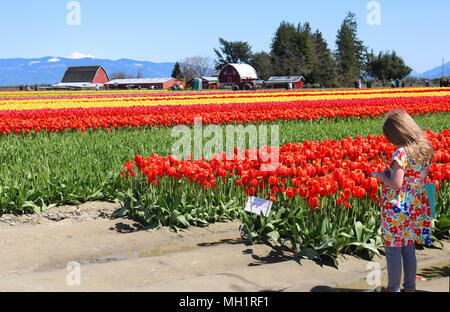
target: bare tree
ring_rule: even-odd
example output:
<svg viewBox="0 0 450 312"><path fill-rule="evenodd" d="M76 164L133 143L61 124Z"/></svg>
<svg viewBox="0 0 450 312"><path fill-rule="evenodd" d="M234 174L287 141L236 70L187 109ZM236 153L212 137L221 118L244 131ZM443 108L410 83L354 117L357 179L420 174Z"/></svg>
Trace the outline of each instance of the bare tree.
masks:
<svg viewBox="0 0 450 312"><path fill-rule="evenodd" d="M183 76L187 81L193 78L205 76L214 72L214 67L212 59L208 57L196 56L188 57L183 60L179 62Z"/></svg>
<svg viewBox="0 0 450 312"><path fill-rule="evenodd" d="M126 72L119 71L121 72L113 72L111 75L111 79L122 79L135 78L131 75L124 73Z"/></svg>
<svg viewBox="0 0 450 312"><path fill-rule="evenodd" d="M142 69L143 65L139 65L138 68L138 69L137 73L136 78L143 78L143 76Z"/></svg>

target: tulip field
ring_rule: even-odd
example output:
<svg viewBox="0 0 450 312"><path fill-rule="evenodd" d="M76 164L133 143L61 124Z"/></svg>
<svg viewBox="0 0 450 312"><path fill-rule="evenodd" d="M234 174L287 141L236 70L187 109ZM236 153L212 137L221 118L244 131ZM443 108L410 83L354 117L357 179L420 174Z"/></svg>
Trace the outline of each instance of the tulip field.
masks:
<svg viewBox="0 0 450 312"><path fill-rule="evenodd" d="M384 170L384 158L389 160L396 148L381 134L382 120L391 109L402 109L408 112L424 130L435 152L428 180L436 184L437 201L433 232L435 239L448 238L450 233L450 88L398 88L388 89L297 90L188 92L134 91L82 91L0 92L0 213L39 213L56 205L73 204L91 200L120 201L123 208L115 212L117 216L129 216L143 223L149 231L168 225L174 230L191 226L204 226L212 222L241 219L241 236L251 242L276 241L288 245L303 256L312 258L329 256L334 259L341 253L359 253L378 254L381 245L379 200L381 192L379 183L370 173ZM170 153L175 139L171 134L173 127L179 125L193 126L195 117L201 117L203 125L278 125L281 146L234 148L234 155L226 155L224 150L209 159L179 159ZM273 201L272 209L268 217L251 214L243 210L249 195ZM279 158L278 164L269 170L261 170L269 155L275 151ZM256 158L249 157L249 153L256 153Z"/></svg>
<svg viewBox="0 0 450 312"><path fill-rule="evenodd" d="M402 108L411 113L449 112L450 92L446 89L425 89L415 88L390 91L390 89L354 91L300 91L282 92L270 91L254 92L250 91L237 93L229 92L181 93L126 93L89 94L81 95L70 93L59 93L44 95L42 93L23 95L17 92L8 92L0 93L0 133L24 133L46 130L50 132L79 129L116 128L150 126L167 126L193 123L194 117L201 116L204 123L222 124L236 122L240 123L283 120L305 120L323 118L350 117L373 117L381 115L395 108Z"/></svg>

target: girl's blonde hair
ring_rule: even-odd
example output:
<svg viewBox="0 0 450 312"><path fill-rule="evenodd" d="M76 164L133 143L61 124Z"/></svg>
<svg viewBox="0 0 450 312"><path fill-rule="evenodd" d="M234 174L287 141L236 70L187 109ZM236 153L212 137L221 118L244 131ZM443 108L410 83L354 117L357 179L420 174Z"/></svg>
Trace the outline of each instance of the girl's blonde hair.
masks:
<svg viewBox="0 0 450 312"><path fill-rule="evenodd" d="M408 167L411 168L418 165L424 165L430 162L433 152L432 145L425 137L421 129L407 112L398 109L388 112L385 118L383 126L383 133L390 142L399 148L403 147L410 158L414 159L414 163L408 162Z"/></svg>

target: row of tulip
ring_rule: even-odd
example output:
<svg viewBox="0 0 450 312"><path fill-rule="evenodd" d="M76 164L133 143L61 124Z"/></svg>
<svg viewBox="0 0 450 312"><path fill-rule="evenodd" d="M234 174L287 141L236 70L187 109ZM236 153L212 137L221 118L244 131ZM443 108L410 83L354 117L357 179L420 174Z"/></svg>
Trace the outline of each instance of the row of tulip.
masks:
<svg viewBox="0 0 450 312"><path fill-rule="evenodd" d="M205 96L224 95L240 97L241 96L259 94L293 93L312 94L341 94L364 93L387 93L391 94L409 92L425 92L448 91L446 88L431 88L416 87L412 88L392 89L389 88L383 89L316 89L312 90L306 89L283 91L270 89L254 91L229 91L225 90L213 91L195 91L169 92L166 90L118 90L96 91L35 91L31 92L23 91L0 91L0 100L7 100L41 98L87 97L120 96L172 96Z"/></svg>
<svg viewBox="0 0 450 312"><path fill-rule="evenodd" d="M308 201L311 208L318 206L319 198L339 193L338 205L350 206L347 201L350 196L361 198L368 197L378 202L378 180L371 176L371 172L378 172L384 170L384 162L380 152L390 158L396 148L382 135L378 136L370 135L366 138L358 137L354 138L348 137L341 140L307 141L296 143L288 143L278 148L268 147L258 150L254 148L240 152L236 147L233 155L217 154L209 160L179 160L174 156L163 157L155 154L148 158L138 155L124 165L126 172L122 171L122 176L130 175L135 176L133 169L134 162L138 171L144 175L148 182L158 185L158 178L168 176L179 180L183 178L201 185L206 189L215 188L216 180L231 178L234 185L243 187L245 192L250 196L260 193L274 201L279 194L291 197L298 195ZM426 133L435 151L433 162L431 166L428 181L435 183L438 189L440 183L450 179L450 130L445 130L440 134L427 131ZM272 162L275 154L277 158L277 165L270 168L264 166Z"/></svg>
<svg viewBox="0 0 450 312"><path fill-rule="evenodd" d="M443 89L408 90L387 92L383 90L379 91L333 92L261 92L229 94L210 94L180 95L164 95L155 96L147 94L121 95L88 96L56 97L41 97L30 99L23 98L3 99L0 98L0 110L30 110L47 109L80 108L119 107L146 106L169 105L200 105L223 104L264 103L303 101L322 101L356 99L373 99L380 98L389 99L417 97L441 97L450 96L450 89L441 88Z"/></svg>

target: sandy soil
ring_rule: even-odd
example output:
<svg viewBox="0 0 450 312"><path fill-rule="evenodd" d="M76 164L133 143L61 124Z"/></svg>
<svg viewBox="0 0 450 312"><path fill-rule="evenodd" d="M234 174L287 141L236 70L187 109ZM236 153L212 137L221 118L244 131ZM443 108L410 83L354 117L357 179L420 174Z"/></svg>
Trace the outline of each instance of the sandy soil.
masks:
<svg viewBox="0 0 450 312"><path fill-rule="evenodd" d="M240 239L238 221L218 223L202 228L192 228L175 233L163 228L154 232L142 231L140 225L129 219L111 219L111 213L120 206L114 203L93 202L77 206L64 206L52 209L40 215L24 216L1 215L0 221L0 291L192 291L196 292L213 291L287 291L291 292L328 291L375 291L377 286L370 277L374 267L379 265L381 286L386 286L386 267L385 258L374 258L372 262L351 256L339 257L339 268L305 259L299 260L294 258L292 253L280 246L248 245ZM449 260L450 242L446 241L443 248L438 246L417 251L419 274L422 278L417 280L417 289L423 291L449 291Z"/></svg>

